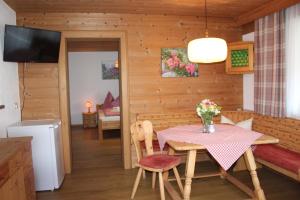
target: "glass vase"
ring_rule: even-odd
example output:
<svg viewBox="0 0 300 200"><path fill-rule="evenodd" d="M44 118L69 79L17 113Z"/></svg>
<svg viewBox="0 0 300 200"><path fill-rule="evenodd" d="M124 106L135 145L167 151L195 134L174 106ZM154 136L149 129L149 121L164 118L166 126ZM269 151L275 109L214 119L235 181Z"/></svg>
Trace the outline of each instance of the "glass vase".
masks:
<svg viewBox="0 0 300 200"><path fill-rule="evenodd" d="M214 125L212 121L212 116L211 118L207 118L207 119L201 117L203 125L203 127L202 132L205 133L211 133L215 132L215 128Z"/></svg>
<svg viewBox="0 0 300 200"><path fill-rule="evenodd" d="M215 132L215 129L214 124L203 124L203 128L202 132L205 133L211 133Z"/></svg>

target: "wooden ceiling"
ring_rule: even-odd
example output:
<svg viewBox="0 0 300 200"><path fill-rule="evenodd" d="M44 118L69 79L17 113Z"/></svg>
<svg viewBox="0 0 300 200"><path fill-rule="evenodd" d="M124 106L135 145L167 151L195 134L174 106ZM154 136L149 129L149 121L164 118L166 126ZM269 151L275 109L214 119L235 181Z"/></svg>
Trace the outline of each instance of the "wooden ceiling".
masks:
<svg viewBox="0 0 300 200"><path fill-rule="evenodd" d="M204 16L204 0L3 0L17 12L81 12L90 13L94 12L103 13L119 13L142 14L151 14L174 15ZM253 10L259 13L262 12L261 8L269 10L269 7L287 6L300 0L207 0L208 16L213 17L227 17L239 20L241 17L243 21Z"/></svg>
<svg viewBox="0 0 300 200"><path fill-rule="evenodd" d="M113 13L156 14L179 15L203 15L204 5L204 0L4 0L18 12L90 12ZM225 17L236 17L247 11L251 10L271 0L207 0L208 12L209 16Z"/></svg>

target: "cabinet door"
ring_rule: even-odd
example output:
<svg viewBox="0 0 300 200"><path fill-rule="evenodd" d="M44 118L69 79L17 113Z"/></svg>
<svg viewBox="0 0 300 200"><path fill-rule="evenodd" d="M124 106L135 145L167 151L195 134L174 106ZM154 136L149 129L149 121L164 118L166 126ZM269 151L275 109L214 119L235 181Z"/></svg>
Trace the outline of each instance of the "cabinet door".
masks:
<svg viewBox="0 0 300 200"><path fill-rule="evenodd" d="M26 200L25 188L23 170L21 169L19 169L14 175L10 177L4 185L3 184L0 190L0 199L7 200Z"/></svg>
<svg viewBox="0 0 300 200"><path fill-rule="evenodd" d="M10 179L10 186L11 196L11 200L26 200L25 186L24 181L24 175L23 170L21 167Z"/></svg>
<svg viewBox="0 0 300 200"><path fill-rule="evenodd" d="M27 143L24 148L23 155L23 165L24 179L26 196L26 200L35 200L36 198L35 188L34 177L34 173L32 163L32 158L31 143Z"/></svg>
<svg viewBox="0 0 300 200"><path fill-rule="evenodd" d="M5 200L9 200L10 196L9 193L10 195L10 189L9 191L10 186L10 182L9 180L1 186L0 191L0 199L3 200L1 199Z"/></svg>
<svg viewBox="0 0 300 200"><path fill-rule="evenodd" d="M25 186L26 200L35 200L36 198L36 196L34 184L34 174L32 166L28 166L24 168L24 180Z"/></svg>

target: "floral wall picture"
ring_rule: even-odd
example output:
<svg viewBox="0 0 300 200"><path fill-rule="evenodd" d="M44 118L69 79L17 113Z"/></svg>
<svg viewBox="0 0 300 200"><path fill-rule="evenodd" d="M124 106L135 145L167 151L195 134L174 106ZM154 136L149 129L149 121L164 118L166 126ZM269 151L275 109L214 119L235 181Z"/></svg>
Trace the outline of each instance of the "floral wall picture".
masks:
<svg viewBox="0 0 300 200"><path fill-rule="evenodd" d="M114 79L119 79L119 70L116 66L115 68L115 61L106 61L102 62L102 76L103 80Z"/></svg>
<svg viewBox="0 0 300 200"><path fill-rule="evenodd" d="M161 51L161 61L162 73L162 77L198 77L198 64L194 63L191 63L188 59L187 53L187 49L185 48L162 48Z"/></svg>

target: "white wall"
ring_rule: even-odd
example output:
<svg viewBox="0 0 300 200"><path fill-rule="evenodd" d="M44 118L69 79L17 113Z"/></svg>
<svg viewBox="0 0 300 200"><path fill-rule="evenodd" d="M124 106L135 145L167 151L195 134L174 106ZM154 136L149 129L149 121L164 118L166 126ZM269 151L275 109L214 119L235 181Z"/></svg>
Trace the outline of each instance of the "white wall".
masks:
<svg viewBox="0 0 300 200"><path fill-rule="evenodd" d="M254 110L254 73L250 73L252 74L244 74L243 77L243 109L248 110ZM254 41L254 32L250 33L243 35L243 41Z"/></svg>
<svg viewBox="0 0 300 200"><path fill-rule="evenodd" d="M91 100L94 105L94 111L95 109L95 104L99 104L103 103L106 95L109 90L115 98L119 95L119 80L102 80L102 69L101 65L102 61L112 60L116 60L118 57L118 52L69 52L69 69L70 91L70 100L71 122L72 125L78 124L82 124L82 112L86 112L87 110L84 105L87 100Z"/></svg>
<svg viewBox="0 0 300 200"><path fill-rule="evenodd" d="M0 0L0 102L5 105L5 109L0 109L0 137L6 137L6 127L11 124L15 122L20 120L20 116L19 101L20 103L19 94L18 67L16 63L3 62L4 32L4 25L7 24L16 25L16 13L9 7L5 4L3 0Z"/></svg>

